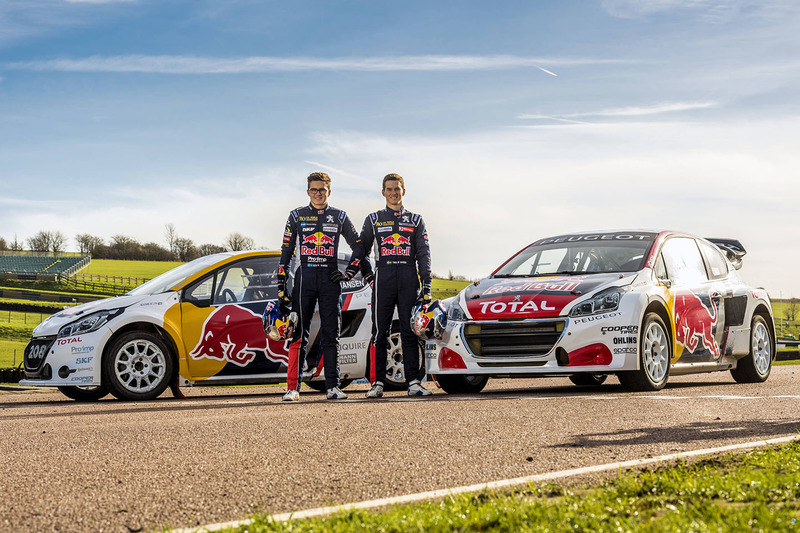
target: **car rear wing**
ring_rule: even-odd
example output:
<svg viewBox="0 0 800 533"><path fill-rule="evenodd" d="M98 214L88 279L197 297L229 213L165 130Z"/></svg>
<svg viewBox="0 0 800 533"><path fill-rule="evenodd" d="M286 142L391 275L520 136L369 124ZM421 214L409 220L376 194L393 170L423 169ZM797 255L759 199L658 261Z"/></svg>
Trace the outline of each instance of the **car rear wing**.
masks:
<svg viewBox="0 0 800 533"><path fill-rule="evenodd" d="M714 244L724 252L728 259L737 270L741 268L742 264L742 259L747 253L742 244L737 240L732 239L710 238L706 238L706 240Z"/></svg>

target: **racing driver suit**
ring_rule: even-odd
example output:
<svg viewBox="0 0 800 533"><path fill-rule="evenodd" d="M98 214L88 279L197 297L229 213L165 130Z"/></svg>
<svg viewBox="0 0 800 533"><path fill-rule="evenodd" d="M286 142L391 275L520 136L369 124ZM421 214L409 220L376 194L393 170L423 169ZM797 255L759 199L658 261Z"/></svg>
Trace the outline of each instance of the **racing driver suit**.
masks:
<svg viewBox="0 0 800 533"><path fill-rule="evenodd" d="M406 384L419 379L420 353L418 341L411 328L410 321L413 307L419 296L430 297L431 277L431 261L427 231L422 217L403 208L396 210L387 208L370 214L365 220L358 249L353 255L355 261L368 255L370 248L374 247L375 271L373 293L373 345L370 350L370 383L385 382L388 346L394 309L397 305L400 328L404 369ZM422 292L418 292L422 282Z"/></svg>
<svg viewBox="0 0 800 533"><path fill-rule="evenodd" d="M331 280L331 274L338 271L337 257L339 236L343 236L350 247L355 248L358 242L358 233L345 212L329 205L321 210L309 205L292 210L288 218L283 238L278 276L279 299L284 310L288 301L286 297L286 278L292 257L297 257L292 297L292 310L298 313L300 325L296 330L290 346L287 375L287 390L299 390L314 308L318 302L320 318L319 343L324 369L326 390L339 386L339 370L338 343L340 331L341 313L340 297L341 293L341 282ZM350 266L368 265L368 261L362 261L354 257Z"/></svg>

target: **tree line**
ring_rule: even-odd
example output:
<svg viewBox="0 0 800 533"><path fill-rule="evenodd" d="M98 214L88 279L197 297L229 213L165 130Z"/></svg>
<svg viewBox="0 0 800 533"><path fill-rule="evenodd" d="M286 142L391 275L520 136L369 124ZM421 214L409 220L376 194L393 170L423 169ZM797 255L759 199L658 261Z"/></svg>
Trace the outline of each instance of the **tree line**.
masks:
<svg viewBox="0 0 800 533"><path fill-rule="evenodd" d="M173 224L166 224L165 229L166 247L154 242L142 243L131 237L119 234L113 236L107 241L101 237L85 233L78 234L74 238L80 254L97 259L141 260L160 261L189 261L198 257L226 251L236 251L252 249L256 246L253 239L236 232L229 234L221 245L209 243L196 245L191 239L179 236ZM47 231L43 230L22 242L15 236L12 243L0 236L0 251L21 252L27 250L58 255L66 251L68 239L61 231Z"/></svg>

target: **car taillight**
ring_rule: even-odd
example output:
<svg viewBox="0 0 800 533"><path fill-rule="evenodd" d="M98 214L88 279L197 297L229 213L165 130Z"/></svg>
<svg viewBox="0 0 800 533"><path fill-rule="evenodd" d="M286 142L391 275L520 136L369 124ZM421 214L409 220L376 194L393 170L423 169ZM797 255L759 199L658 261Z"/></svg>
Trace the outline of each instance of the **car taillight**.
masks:
<svg viewBox="0 0 800 533"><path fill-rule="evenodd" d="M440 369L467 369L466 365L461 357L457 352L445 347L441 351L439 357L439 365Z"/></svg>

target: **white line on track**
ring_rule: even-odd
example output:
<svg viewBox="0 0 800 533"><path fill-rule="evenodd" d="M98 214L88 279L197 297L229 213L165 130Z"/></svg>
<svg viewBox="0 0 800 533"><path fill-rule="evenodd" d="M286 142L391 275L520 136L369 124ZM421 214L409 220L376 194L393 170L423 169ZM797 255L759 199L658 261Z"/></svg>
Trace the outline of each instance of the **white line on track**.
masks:
<svg viewBox="0 0 800 533"><path fill-rule="evenodd" d="M476 492L555 480L579 475L634 468L656 463L691 457L743 450L800 440L800 435L786 436L713 448L702 449L647 458L597 465L490 482L410 494L333 506L271 515L271 520L277 522L325 516L344 511L360 509L369 509L391 505L404 504L442 498L451 495ZM217 531L222 529L248 526L253 519L244 520L213 524L191 528L173 530L173 533L203 533Z"/></svg>

